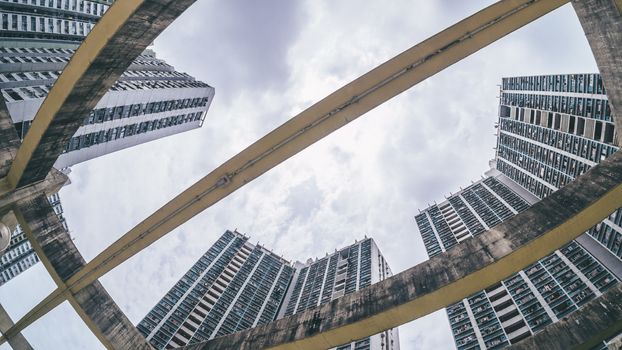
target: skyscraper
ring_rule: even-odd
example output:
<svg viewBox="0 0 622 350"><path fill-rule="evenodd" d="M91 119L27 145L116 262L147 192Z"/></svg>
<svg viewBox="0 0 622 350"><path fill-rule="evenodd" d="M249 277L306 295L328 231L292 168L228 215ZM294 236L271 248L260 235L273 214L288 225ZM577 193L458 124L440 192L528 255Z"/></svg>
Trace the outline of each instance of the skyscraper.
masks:
<svg viewBox="0 0 622 350"><path fill-rule="evenodd" d="M614 130L606 97L599 74L581 74L575 75L505 78L502 85L497 153L487 177L450 196L446 201L430 206L415 217L429 256L435 256L468 238L477 235L524 210L540 199L550 194L614 152ZM615 240L622 231L619 226L620 214L619 209L603 222L581 237L514 275L447 308L449 320L458 349L499 349L529 336L577 309L606 290L622 278L622 264L619 247Z"/></svg>
<svg viewBox="0 0 622 350"><path fill-rule="evenodd" d="M169 347L176 347L207 340L222 335L228 334L274 320L294 272L294 268L287 261L258 245L252 245L245 236L237 232L226 231L217 241L171 289L136 327L156 349L163 349Z"/></svg>
<svg viewBox="0 0 622 350"><path fill-rule="evenodd" d="M178 72L164 61L157 58L152 50L145 50L103 97L92 112L84 116L84 123L65 146L65 150L55 164L55 168L62 169L87 160L159 138L200 127L214 95L214 88L184 73ZM0 88L19 137L24 138L40 106L78 46L113 2L112 0L23 0L19 1L0 1L0 42ZM0 284L38 261L36 255L19 229L12 233L12 241L2 259ZM55 209L62 211L59 198L54 196Z"/></svg>
<svg viewBox="0 0 622 350"><path fill-rule="evenodd" d="M54 167L61 169L103 155L142 143L177 133L200 127L214 95L214 89L186 74L179 72L162 60L157 59L153 51L145 50L105 95L90 114L84 116L84 123L66 146L65 153L60 156ZM108 8L112 1L54 0L32 0L16 2L0 1L0 15L2 22L0 57L0 86L12 119L20 137L24 137L45 97L81 42Z"/></svg>
<svg viewBox="0 0 622 350"><path fill-rule="evenodd" d="M619 149L619 145L614 144L617 134L600 74L571 74L546 76L503 78L500 104L499 133L496 160L496 168L519 185L541 199L568 183ZM618 209L600 224L589 230L589 234L619 258L622 257L622 209Z"/></svg>
<svg viewBox="0 0 622 350"><path fill-rule="evenodd" d="M367 238L321 259L310 260L305 264L299 263L291 264L262 247L249 243L247 237L237 232L227 231L217 241L146 316L136 327L156 349L161 349L186 345L229 334L315 307L375 283L391 275L391 271L373 240ZM396 329L338 347L337 350L399 350L399 337Z"/></svg>
<svg viewBox="0 0 622 350"><path fill-rule="evenodd" d="M392 272L373 239L367 238L320 259L308 260L306 264L296 263L296 271L291 286L285 298L279 317L288 316L329 302L344 295L352 293L391 276ZM392 329L376 335L339 346L336 350L400 350L398 330Z"/></svg>

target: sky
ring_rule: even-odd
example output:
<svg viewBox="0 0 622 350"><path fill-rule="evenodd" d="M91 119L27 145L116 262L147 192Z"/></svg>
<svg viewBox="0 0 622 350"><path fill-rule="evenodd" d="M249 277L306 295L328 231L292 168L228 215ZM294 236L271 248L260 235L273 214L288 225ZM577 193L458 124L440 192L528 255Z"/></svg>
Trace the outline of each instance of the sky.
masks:
<svg viewBox="0 0 622 350"><path fill-rule="evenodd" d="M568 4L430 78L365 115L288 160L181 226L102 278L104 286L133 323L137 324L166 292L226 229L236 229L291 261L323 256L366 236L374 238L395 274L428 259L414 220L415 213L480 178L494 154L499 85L503 76L597 72L596 64L572 7ZM152 47L158 56L181 70L215 87L216 94L202 128L135 147L74 166L70 175L72 184L63 188L60 193L71 235L87 261L180 192L268 132L338 88L399 53L487 5L493 1L422 0L364 1L301 0L229 1L199 0L158 38ZM66 302L23 332L36 349L98 349L102 346ZM0 288L0 301L15 321L54 289L54 284L40 263ZM401 349L455 349L445 312L443 310L400 327Z"/></svg>

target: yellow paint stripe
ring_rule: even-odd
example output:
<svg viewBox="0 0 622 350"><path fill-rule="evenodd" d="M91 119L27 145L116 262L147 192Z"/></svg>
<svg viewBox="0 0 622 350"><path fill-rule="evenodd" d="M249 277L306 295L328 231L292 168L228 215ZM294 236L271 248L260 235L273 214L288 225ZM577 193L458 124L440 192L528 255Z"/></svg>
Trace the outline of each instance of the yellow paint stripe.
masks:
<svg viewBox="0 0 622 350"><path fill-rule="evenodd" d="M399 55L335 92L288 121L232 158L182 193L135 227L101 253L66 282L74 293L92 282L188 220L254 179L324 137L370 110L443 69L528 23L566 3L568 0L543 0L534 2L527 0L503 0L450 27Z"/></svg>
<svg viewBox="0 0 622 350"><path fill-rule="evenodd" d="M31 127L18 151L7 176L8 183L11 188L16 188L26 168L49 126L50 126L81 78L101 51L135 12L145 0L124 0L115 2L93 28L71 59L55 83L36 114Z"/></svg>

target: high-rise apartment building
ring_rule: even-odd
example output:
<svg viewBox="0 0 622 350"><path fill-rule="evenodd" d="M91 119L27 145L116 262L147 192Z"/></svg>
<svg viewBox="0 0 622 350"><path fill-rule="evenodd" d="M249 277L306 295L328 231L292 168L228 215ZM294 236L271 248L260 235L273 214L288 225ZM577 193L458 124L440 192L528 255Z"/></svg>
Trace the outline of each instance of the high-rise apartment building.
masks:
<svg viewBox="0 0 622 350"><path fill-rule="evenodd" d="M200 127L214 95L214 88L184 73L178 72L171 66L156 57L153 51L145 50L129 67L89 114L84 116L84 123L65 146L65 150L55 164L55 168L62 169L87 160L159 138ZM112 0L24 0L16 1L0 0L0 89L18 134L23 140L40 106L78 46L113 2ZM38 261L34 252L19 229L12 233L12 241L2 259L0 274L4 282ZM60 202L56 196L56 208L61 208Z"/></svg>
<svg viewBox="0 0 622 350"><path fill-rule="evenodd" d="M577 242L572 242L536 263L502 281L446 308L457 349L499 349L519 341L539 331L549 324L576 310L591 299L599 296L619 280L597 259L603 256L603 251L590 251ZM444 202L430 206L415 217L418 226L428 253L432 257L471 237L479 234L526 209L538 199L495 170L485 178L452 195Z"/></svg>
<svg viewBox="0 0 622 350"><path fill-rule="evenodd" d="M153 51L145 50L129 67L89 114L84 116L84 123L66 146L54 167L61 169L103 155L152 140L200 127L214 95L214 89L207 84L196 80L187 74L175 71L173 67L156 57ZM108 8L112 1L56 0L23 0L21 1L0 1L0 14L2 26L0 33L0 88L19 135L23 138L27 132L36 113L54 83L81 42Z"/></svg>
<svg viewBox="0 0 622 350"><path fill-rule="evenodd" d="M520 212L564 185L618 149L612 144L615 134L605 93L599 75L595 74L568 75L510 78L503 79L501 98L497 153L487 177L450 196L446 201L430 206L415 217L430 258L445 251L469 237L477 235ZM500 349L531 335L577 309L590 300L600 295L622 278L622 262L620 258L620 210L616 210L607 220L591 229L588 233L514 275L447 308L450 324L458 349ZM596 348L605 349L605 343Z"/></svg>
<svg viewBox="0 0 622 350"><path fill-rule="evenodd" d="M39 259L26 236L19 225L18 225L11 235L11 239L9 245L2 256L0 256L0 286L35 264L39 261ZM68 230L67 224L63 216L63 210L58 193L51 195L48 199L55 212L65 229Z"/></svg>
<svg viewBox="0 0 622 350"><path fill-rule="evenodd" d="M373 239L367 238L320 259L308 260L306 264L296 263L296 272L278 317L288 316L329 302L344 295L352 293L391 276L392 272ZM392 329L376 335L339 346L336 350L400 350L398 330Z"/></svg>
<svg viewBox="0 0 622 350"><path fill-rule="evenodd" d="M541 199L568 183L619 149L619 145L615 145L616 132L607 97L599 74L560 75L508 78L503 79L500 104L499 133L496 160L496 168L519 185ZM620 259L622 255L622 209L618 209L600 224L590 229L589 234Z"/></svg>
<svg viewBox="0 0 622 350"><path fill-rule="evenodd" d="M185 73L178 72L164 61L157 59L152 50L145 50L133 63L129 68L104 96L90 113L84 116L84 123L65 146L65 150L55 163L55 167L61 169L100 156L149 141L200 127L214 95L214 89L206 84L198 81ZM24 138L28 131L37 111L74 51L73 49L44 48L5 48L0 48L2 56L0 66L0 86L12 119L20 137Z"/></svg>
<svg viewBox="0 0 622 350"><path fill-rule="evenodd" d="M297 262L293 265L260 246L251 244L247 237L237 232L226 231L217 241L147 315L136 327L156 349L176 347L207 340L259 325L315 307L375 283L391 275L391 271L373 240L367 238L321 259L310 260L305 264ZM399 337L396 329L337 347L338 350L399 350Z"/></svg>
<svg viewBox="0 0 622 350"><path fill-rule="evenodd" d="M176 347L203 341L269 322L274 320L295 270L290 263L259 245L252 245L245 236L237 232L226 231L217 241L173 287L136 327L156 349Z"/></svg>

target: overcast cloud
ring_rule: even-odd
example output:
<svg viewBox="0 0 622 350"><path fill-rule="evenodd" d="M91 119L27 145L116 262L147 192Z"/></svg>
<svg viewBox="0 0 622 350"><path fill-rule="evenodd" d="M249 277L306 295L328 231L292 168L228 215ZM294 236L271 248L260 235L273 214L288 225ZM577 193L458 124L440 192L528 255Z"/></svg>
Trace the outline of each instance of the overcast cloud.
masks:
<svg viewBox="0 0 622 350"><path fill-rule="evenodd" d="M237 229L291 261L320 256L367 236L374 238L395 273L428 259L413 218L418 210L481 177L494 153L498 86L503 76L589 72L597 69L573 10L569 4L427 80L343 128L218 203L102 278L103 284L134 324L140 321L145 314L226 229ZM351 0L341 1L218 1L200 0L155 42L156 54L178 68L216 87L216 95L203 128L136 147L73 167L72 184L60 192L71 232L80 251L89 260L164 203L261 136L336 89L411 46L485 6L492 1L396 1L387 2ZM102 347L68 305L63 305L26 330L25 334L37 349L93 349ZM16 320L51 291L54 285L40 263L0 289L0 301ZM444 310L400 327L401 349L454 349L453 342Z"/></svg>

